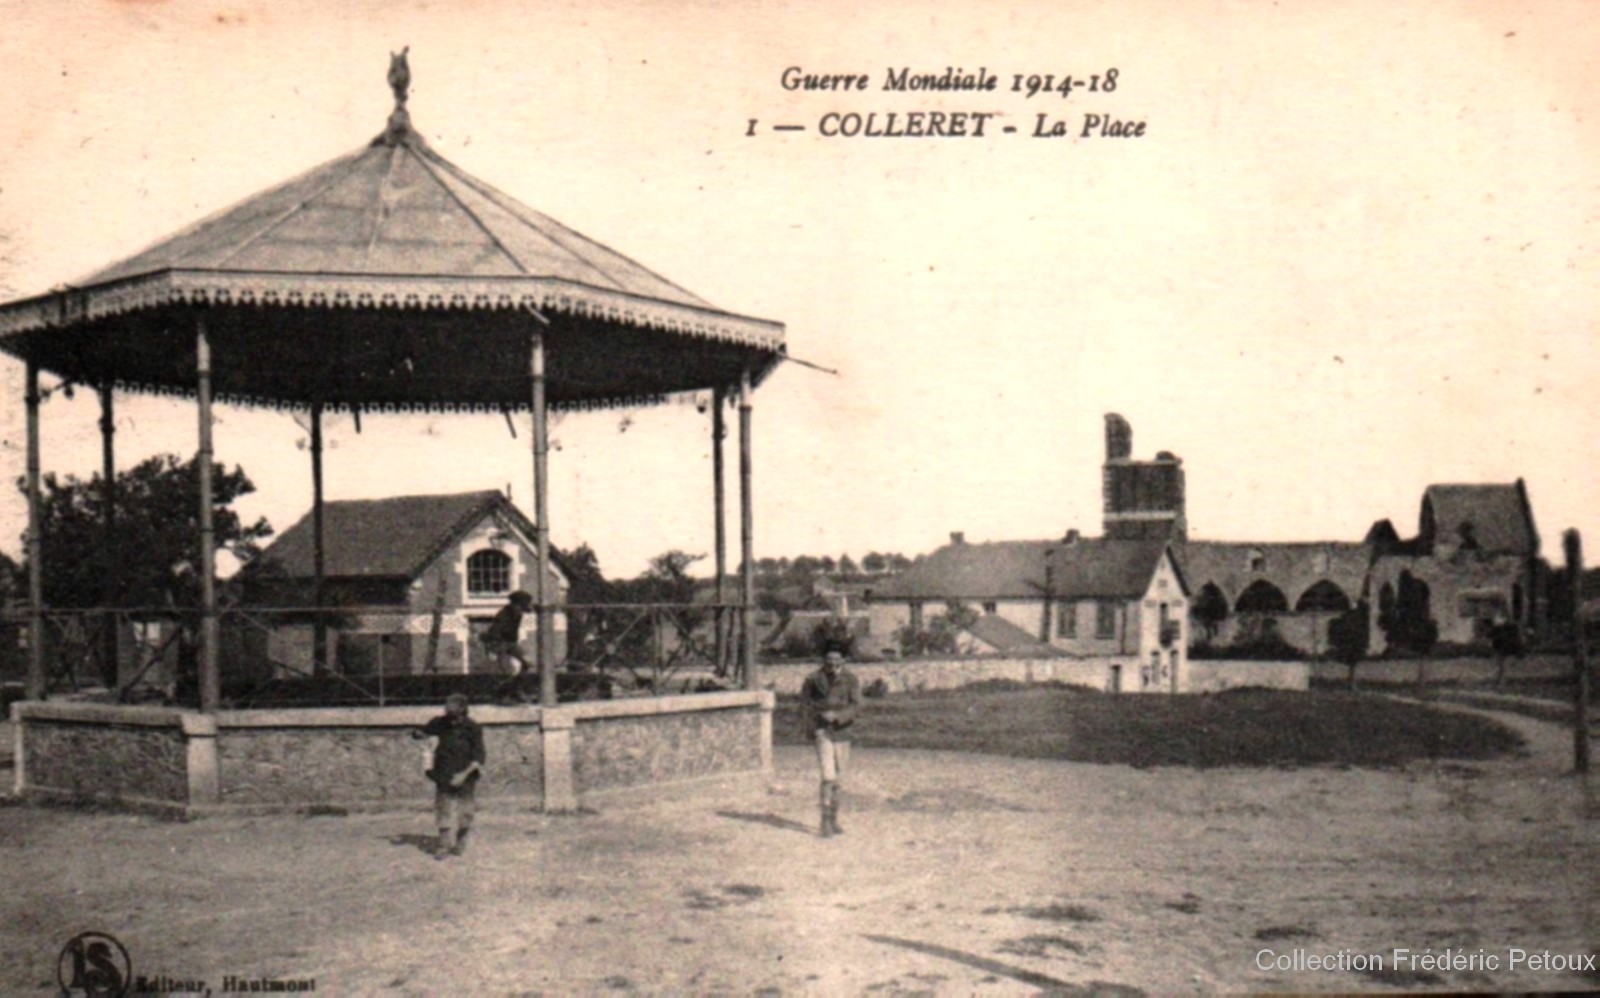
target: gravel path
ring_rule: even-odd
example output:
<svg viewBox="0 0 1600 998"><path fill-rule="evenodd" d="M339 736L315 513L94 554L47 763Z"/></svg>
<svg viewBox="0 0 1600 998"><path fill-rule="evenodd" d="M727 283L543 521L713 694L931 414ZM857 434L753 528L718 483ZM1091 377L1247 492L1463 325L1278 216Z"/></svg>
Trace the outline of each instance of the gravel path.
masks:
<svg viewBox="0 0 1600 998"><path fill-rule="evenodd" d="M812 761L803 749L777 749L777 783L766 792L704 789L657 802L560 817L496 810L484 816L467 857L438 863L426 855L431 829L426 814L212 819L183 825L127 815L11 806L0 811L0 992L53 988L59 947L86 928L112 933L129 948L136 973L221 986L224 975L316 979L318 992L718 991L791 993L1093 991L1576 989L1600 986L1600 975L1506 967L1508 949L1594 954L1600 810L1595 785L1571 777L1569 737L1553 724L1497 714L1529 740L1526 754L1493 762L1420 764L1396 771L1148 770L921 752L857 751L840 840L817 839ZM1257 953L1391 953L1395 947L1499 954L1501 969L1402 973L1258 969Z"/></svg>

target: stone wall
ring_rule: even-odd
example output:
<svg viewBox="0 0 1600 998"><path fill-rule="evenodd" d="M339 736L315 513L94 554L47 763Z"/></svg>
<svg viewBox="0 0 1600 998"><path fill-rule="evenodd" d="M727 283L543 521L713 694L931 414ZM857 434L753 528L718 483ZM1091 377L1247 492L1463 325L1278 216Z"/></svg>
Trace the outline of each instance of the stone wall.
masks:
<svg viewBox="0 0 1600 998"><path fill-rule="evenodd" d="M1498 667L1492 657L1474 658L1388 659L1363 661L1357 668L1357 683L1412 683L1425 680L1430 683L1480 684L1494 682ZM1571 657L1563 655L1530 655L1508 660L1506 674L1509 680L1566 679L1575 674ZM1312 673L1319 682L1343 683L1348 675L1347 666L1334 662L1320 662L1312 665Z"/></svg>
<svg viewBox="0 0 1600 998"><path fill-rule="evenodd" d="M579 719L573 737L574 771L579 792L600 792L648 784L666 784L763 769L762 712L751 704L716 710L682 710L635 716L592 716ZM695 697L668 697L654 702L670 707L687 706Z"/></svg>
<svg viewBox="0 0 1600 998"><path fill-rule="evenodd" d="M436 707L228 711L218 716L219 803L252 809L317 804L362 806L431 801L434 787L424 774L427 742L413 739L409 733L442 711ZM477 707L471 715L483 728L488 764L478 790L486 798L540 801L542 795L542 751L538 709Z"/></svg>
<svg viewBox="0 0 1600 998"><path fill-rule="evenodd" d="M1232 660L1188 660L1189 676L1188 693L1218 692L1229 689L1247 687L1260 687L1289 690L1308 690L1311 673L1311 663L1290 661L1279 662Z"/></svg>
<svg viewBox="0 0 1600 998"><path fill-rule="evenodd" d="M158 807L179 813L293 811L316 805L366 809L426 805L434 788L424 775L426 743L409 734L442 711L440 707L226 711L211 715L181 710L51 702L14 704L17 794ZM475 706L471 715L484 729L487 765L479 790L483 802L570 811L587 795L670 786L707 778L771 773L771 692L729 692L565 704L554 708Z"/></svg>
<svg viewBox="0 0 1600 998"><path fill-rule="evenodd" d="M18 793L25 788L45 796L181 810L189 801L187 750L182 711L166 709L17 703L13 707L17 745L14 776Z"/></svg>

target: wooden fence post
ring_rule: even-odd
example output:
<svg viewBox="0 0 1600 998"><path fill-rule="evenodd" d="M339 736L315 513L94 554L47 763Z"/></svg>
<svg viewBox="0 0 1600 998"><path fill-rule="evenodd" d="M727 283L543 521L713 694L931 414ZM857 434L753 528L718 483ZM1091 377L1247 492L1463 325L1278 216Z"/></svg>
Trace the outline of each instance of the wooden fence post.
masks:
<svg viewBox="0 0 1600 998"><path fill-rule="evenodd" d="M1583 566L1581 536L1576 529L1567 529L1562 538L1573 609L1575 689L1574 718L1574 765L1576 773L1587 774L1590 765L1591 735L1589 721L1589 709L1590 687L1583 608Z"/></svg>

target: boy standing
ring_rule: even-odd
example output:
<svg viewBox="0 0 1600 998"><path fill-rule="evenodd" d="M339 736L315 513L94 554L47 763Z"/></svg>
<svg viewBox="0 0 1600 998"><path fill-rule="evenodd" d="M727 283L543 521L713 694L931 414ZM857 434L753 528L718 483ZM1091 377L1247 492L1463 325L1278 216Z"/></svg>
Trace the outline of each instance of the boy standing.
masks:
<svg viewBox="0 0 1600 998"><path fill-rule="evenodd" d="M519 589L510 595L508 604L497 613L483 634L482 639L486 649L495 656L500 672L520 676L524 675L531 667L520 645L520 630L523 617L533 609L534 601L532 595ZM514 672L509 668L509 662L513 659L520 663Z"/></svg>
<svg viewBox="0 0 1600 998"><path fill-rule="evenodd" d="M440 861L448 855L461 855L475 814L475 788L485 761L485 749L481 727L468 717L467 697L456 692L446 699L446 714L432 719L423 728L412 731L413 738L438 738L432 768L427 774L436 786L435 815L439 836L433 855Z"/></svg>
<svg viewBox="0 0 1600 998"><path fill-rule="evenodd" d="M807 732L816 744L821 779L820 800L822 838L843 833L838 818L840 788L848 760L850 745L848 729L855 721L861 702L860 686L856 676L844 667L844 646L830 642L825 651L822 667L805 679L800 696L803 717Z"/></svg>

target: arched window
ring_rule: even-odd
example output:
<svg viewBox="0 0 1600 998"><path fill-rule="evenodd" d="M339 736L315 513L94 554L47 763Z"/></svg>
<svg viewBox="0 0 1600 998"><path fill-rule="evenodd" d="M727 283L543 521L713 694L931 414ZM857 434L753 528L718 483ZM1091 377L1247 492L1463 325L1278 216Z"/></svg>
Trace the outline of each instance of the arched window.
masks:
<svg viewBox="0 0 1600 998"><path fill-rule="evenodd" d="M1296 612L1343 612L1351 609L1351 602L1341 588L1327 579L1323 579L1308 588L1300 597L1295 606Z"/></svg>
<svg viewBox="0 0 1600 998"><path fill-rule="evenodd" d="M1265 560L1264 553L1259 549L1250 549L1247 555L1247 569L1252 573L1259 573L1265 571Z"/></svg>
<svg viewBox="0 0 1600 998"><path fill-rule="evenodd" d="M467 560L467 573L468 595L483 596L509 593L511 589L511 558L505 553L490 548L473 553Z"/></svg>
<svg viewBox="0 0 1600 998"><path fill-rule="evenodd" d="M1287 599L1280 589L1262 578L1253 583L1243 591L1236 602L1235 609L1237 613L1281 613L1289 611Z"/></svg>

